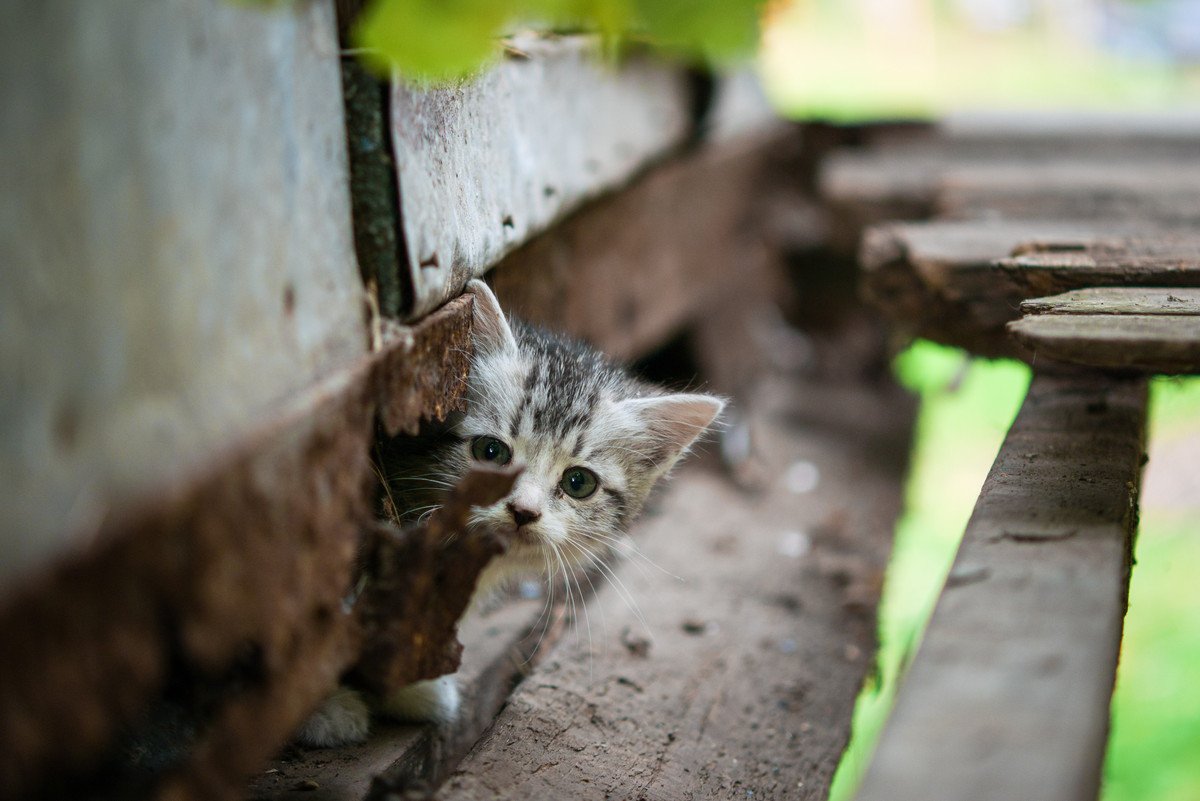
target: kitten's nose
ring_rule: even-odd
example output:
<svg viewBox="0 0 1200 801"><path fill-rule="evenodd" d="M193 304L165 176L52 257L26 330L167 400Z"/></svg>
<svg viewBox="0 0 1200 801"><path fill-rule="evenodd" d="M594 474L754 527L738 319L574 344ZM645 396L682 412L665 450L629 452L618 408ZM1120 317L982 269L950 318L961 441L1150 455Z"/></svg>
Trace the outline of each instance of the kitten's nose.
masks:
<svg viewBox="0 0 1200 801"><path fill-rule="evenodd" d="M535 522L540 519L541 515L539 511L518 506L512 502L505 504L518 528L530 523Z"/></svg>

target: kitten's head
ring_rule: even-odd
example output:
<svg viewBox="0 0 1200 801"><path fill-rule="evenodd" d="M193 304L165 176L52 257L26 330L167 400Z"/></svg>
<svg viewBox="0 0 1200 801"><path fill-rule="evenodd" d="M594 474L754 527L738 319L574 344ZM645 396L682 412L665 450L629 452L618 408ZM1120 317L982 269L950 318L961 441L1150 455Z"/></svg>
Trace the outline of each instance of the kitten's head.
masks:
<svg viewBox="0 0 1200 801"><path fill-rule="evenodd" d="M723 401L704 394L667 394L633 378L593 349L505 318L492 292L484 283L474 280L468 288L474 295L474 352L466 412L455 427L460 439L453 461L463 472L474 462L525 465L511 493L497 504L474 510L471 524L514 535L507 560L535 567L554 566L556 557L569 564L582 564L613 546L642 507L657 479L662 478L721 412Z"/></svg>

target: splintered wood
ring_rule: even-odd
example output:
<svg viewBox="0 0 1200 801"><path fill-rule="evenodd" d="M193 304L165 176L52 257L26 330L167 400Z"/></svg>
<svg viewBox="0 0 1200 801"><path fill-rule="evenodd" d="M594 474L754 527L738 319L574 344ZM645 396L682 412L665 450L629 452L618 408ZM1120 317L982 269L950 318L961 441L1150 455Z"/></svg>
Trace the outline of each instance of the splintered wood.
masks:
<svg viewBox="0 0 1200 801"><path fill-rule="evenodd" d="M681 471L634 535L646 556L631 555L597 590L595 601L575 612L575 632L521 685L491 729L438 793L444 801L476 799L824 799L846 740L855 697L872 664L875 607L894 520L899 508L911 406L902 393L846 387L807 387L782 382L764 389L754 417L769 485L751 495L699 464Z"/></svg>
<svg viewBox="0 0 1200 801"><path fill-rule="evenodd" d="M1200 373L1200 289L1143 289L1122 287L1087 289L1022 303L1025 318L1008 324L1009 331L1021 345L1033 354L1064 362L1102 368L1173 374Z"/></svg>
<svg viewBox="0 0 1200 801"><path fill-rule="evenodd" d="M943 592L858 797L859 801L1011 800L1076 801L1096 798L1108 727L1108 713L1125 609L1142 460L1146 382L1089 375L1073 377L1037 377L986 481Z"/></svg>

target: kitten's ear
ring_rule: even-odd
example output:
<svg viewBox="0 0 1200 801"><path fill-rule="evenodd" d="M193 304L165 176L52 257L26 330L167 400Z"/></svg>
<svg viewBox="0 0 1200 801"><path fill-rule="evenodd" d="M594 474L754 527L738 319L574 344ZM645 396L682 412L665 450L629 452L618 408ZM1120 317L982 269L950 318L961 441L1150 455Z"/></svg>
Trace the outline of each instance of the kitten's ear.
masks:
<svg viewBox="0 0 1200 801"><path fill-rule="evenodd" d="M623 401L627 408L637 417L644 427L644 433L641 439L648 455L654 462L657 473L666 473L718 416L726 403L721 399L710 395L680 393Z"/></svg>
<svg viewBox="0 0 1200 801"><path fill-rule="evenodd" d="M466 291L474 295L473 337L476 353L484 355L497 352L516 349L516 343L511 329L492 290L481 280L473 279L467 284Z"/></svg>

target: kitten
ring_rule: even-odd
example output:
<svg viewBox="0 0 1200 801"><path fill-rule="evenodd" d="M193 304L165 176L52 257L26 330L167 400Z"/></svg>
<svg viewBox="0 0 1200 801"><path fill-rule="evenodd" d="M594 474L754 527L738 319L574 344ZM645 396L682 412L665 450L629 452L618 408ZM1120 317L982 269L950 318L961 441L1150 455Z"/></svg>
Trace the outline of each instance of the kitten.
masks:
<svg viewBox="0 0 1200 801"><path fill-rule="evenodd" d="M473 509L469 525L511 535L508 552L494 559L480 577L474 597L479 600L516 575L574 569L605 558L642 507L653 485L663 477L720 413L724 401L704 394L669 394L636 379L587 346L505 317L490 289L477 279L467 287L474 294L473 357L464 412L451 416L439 437L414 449L413 441L396 440L384 453L384 469L396 508L411 521L431 512L473 462L524 464L525 468L508 496L489 507ZM370 711L358 692L342 687L303 726L297 738L308 745L335 745L365 739ZM446 721L457 715L458 691L452 675L409 685L383 701L380 712L405 720Z"/></svg>

